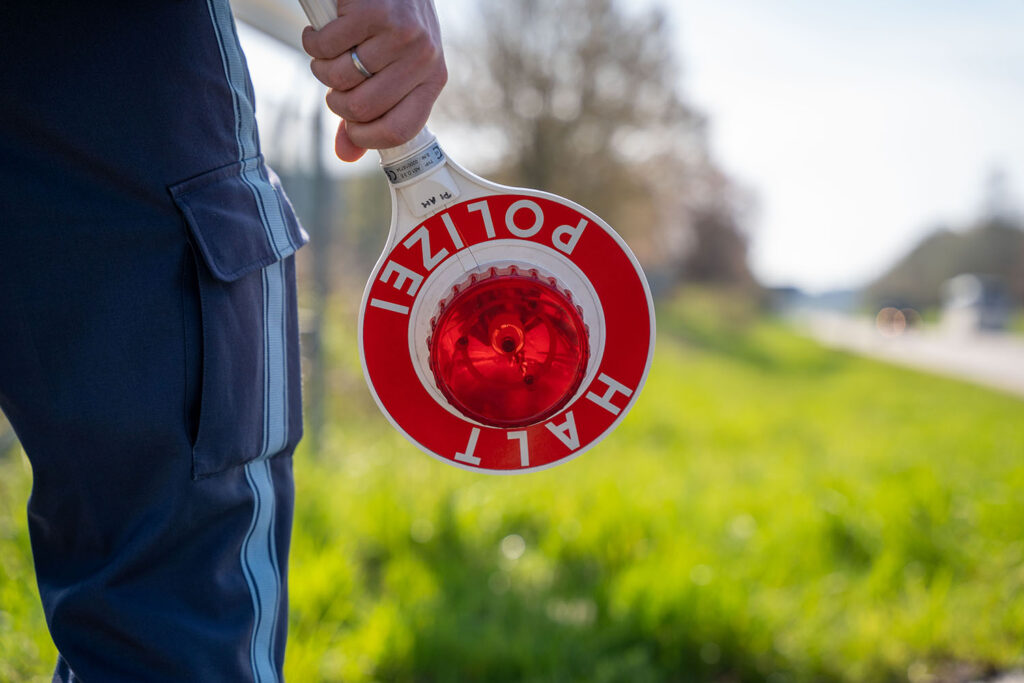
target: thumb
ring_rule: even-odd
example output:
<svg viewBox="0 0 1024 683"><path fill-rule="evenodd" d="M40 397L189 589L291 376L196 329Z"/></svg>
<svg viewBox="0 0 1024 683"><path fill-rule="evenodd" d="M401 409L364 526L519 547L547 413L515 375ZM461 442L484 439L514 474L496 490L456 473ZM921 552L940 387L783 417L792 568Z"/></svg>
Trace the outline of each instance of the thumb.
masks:
<svg viewBox="0 0 1024 683"><path fill-rule="evenodd" d="M347 130L346 123L343 119L339 125L335 140L335 152L339 159L348 162L353 162L358 160L366 153L367 149L359 146L352 142Z"/></svg>

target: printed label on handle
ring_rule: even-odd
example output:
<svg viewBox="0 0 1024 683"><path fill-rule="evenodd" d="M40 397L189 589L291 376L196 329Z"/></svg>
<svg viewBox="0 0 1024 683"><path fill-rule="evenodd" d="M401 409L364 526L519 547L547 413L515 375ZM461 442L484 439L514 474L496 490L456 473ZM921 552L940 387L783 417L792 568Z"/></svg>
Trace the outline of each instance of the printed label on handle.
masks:
<svg viewBox="0 0 1024 683"><path fill-rule="evenodd" d="M390 165L383 165L382 167L390 182L394 185L401 185L442 164L445 160L445 156L438 143L435 142L411 157Z"/></svg>

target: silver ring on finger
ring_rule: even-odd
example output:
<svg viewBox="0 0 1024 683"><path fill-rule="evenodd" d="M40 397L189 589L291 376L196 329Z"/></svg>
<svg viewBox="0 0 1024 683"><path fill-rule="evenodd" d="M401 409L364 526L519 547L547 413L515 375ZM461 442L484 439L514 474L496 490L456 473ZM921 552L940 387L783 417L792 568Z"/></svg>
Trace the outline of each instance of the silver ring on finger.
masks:
<svg viewBox="0 0 1024 683"><path fill-rule="evenodd" d="M371 78L374 74L366 68L356 53L355 48L350 51L351 60L357 71L367 79Z"/></svg>

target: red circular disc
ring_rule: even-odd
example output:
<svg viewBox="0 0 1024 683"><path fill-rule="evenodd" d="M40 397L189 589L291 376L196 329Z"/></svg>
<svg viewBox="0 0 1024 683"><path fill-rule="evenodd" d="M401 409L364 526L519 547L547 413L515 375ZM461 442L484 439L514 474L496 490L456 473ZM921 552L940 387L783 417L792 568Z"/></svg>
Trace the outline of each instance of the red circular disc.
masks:
<svg viewBox="0 0 1024 683"><path fill-rule="evenodd" d="M599 218L572 203L544 194L523 193L482 196L445 208L404 233L377 266L367 287L360 317L360 350L369 387L385 415L409 440L434 457L463 468L496 473L521 472L544 468L571 459L602 439L629 412L645 380L653 353L653 305L641 270L622 240ZM573 303L596 311L588 339L589 360L578 388L564 377L553 383L552 396L570 396L549 414L504 426L487 423L487 405L478 405L473 419L451 406L436 385L428 361L424 360L430 330L415 327L424 306L428 314L437 310L438 302L419 299L424 291L438 293L442 275L455 282L466 279L480 264L517 262L530 263L530 254L539 254L537 266L573 289ZM518 338L513 334L510 342L518 346ZM570 328L579 329L570 316ZM568 368L563 375L576 376Z"/></svg>
<svg viewBox="0 0 1024 683"><path fill-rule="evenodd" d="M513 266L471 275L468 282L460 283L449 300L441 302L440 312L433 322L430 340L430 366L439 390L459 412L480 423L501 427L521 427L541 421L558 412L576 392L586 373L589 350L586 325L569 292L559 288L554 278L542 278L536 269L524 271Z"/></svg>

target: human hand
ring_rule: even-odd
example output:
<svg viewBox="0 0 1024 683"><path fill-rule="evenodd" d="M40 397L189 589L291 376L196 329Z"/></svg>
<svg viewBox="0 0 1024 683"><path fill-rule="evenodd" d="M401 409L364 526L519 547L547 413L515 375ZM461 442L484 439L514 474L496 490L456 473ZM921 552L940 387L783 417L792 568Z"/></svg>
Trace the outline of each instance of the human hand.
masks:
<svg viewBox="0 0 1024 683"><path fill-rule="evenodd" d="M335 141L336 155L344 161L356 161L369 149L390 148L408 141L425 125L432 107L447 80L447 74L441 43L439 26L432 0L338 0L338 18L317 31L307 26L302 37L304 49L312 57L311 70L318 80L331 88L326 97L327 106L342 118ZM351 56L352 50L372 76L368 78L360 73Z"/></svg>

